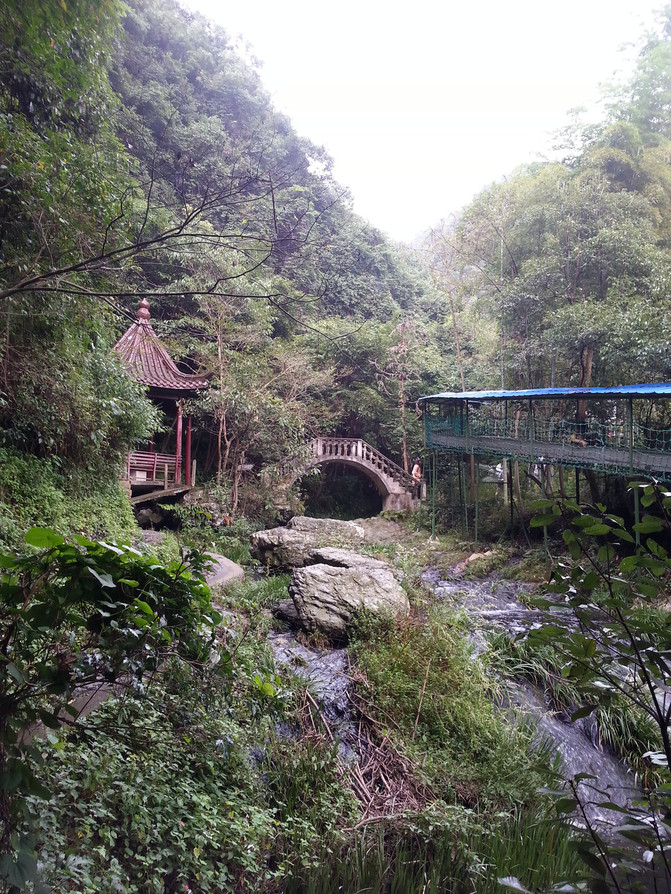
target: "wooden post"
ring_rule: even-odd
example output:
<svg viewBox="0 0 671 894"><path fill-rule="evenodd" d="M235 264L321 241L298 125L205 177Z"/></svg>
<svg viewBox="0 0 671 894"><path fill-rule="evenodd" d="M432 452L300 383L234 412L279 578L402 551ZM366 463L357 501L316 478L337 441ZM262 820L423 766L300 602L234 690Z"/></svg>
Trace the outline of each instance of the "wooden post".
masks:
<svg viewBox="0 0 671 894"><path fill-rule="evenodd" d="M191 485L195 488L196 480L196 472L197 462L194 458L191 464Z"/></svg>
<svg viewBox="0 0 671 894"><path fill-rule="evenodd" d="M192 427L192 415L188 414L187 418L186 433L185 462L185 483L188 488L192 485L191 464L191 449Z"/></svg>
<svg viewBox="0 0 671 894"><path fill-rule="evenodd" d="M164 465L164 490L168 490L168 465L166 462Z"/></svg>
<svg viewBox="0 0 671 894"><path fill-rule="evenodd" d="M179 485L181 482L182 446L182 427L183 419L182 402L177 400L176 404L177 408L176 431L176 447L175 470L175 485Z"/></svg>

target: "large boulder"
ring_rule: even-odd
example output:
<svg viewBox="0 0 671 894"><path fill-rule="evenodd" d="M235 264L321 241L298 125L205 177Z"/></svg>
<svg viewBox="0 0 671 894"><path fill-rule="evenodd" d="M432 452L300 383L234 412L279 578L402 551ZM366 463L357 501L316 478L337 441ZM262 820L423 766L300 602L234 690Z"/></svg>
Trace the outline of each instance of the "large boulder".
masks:
<svg viewBox="0 0 671 894"><path fill-rule="evenodd" d="M279 527L254 533L251 538L251 553L263 566L283 570L290 570L310 564L310 554L314 548L333 544L339 546L353 546L362 542L364 537L364 529L352 522L296 516L289 521L285 527Z"/></svg>
<svg viewBox="0 0 671 894"><path fill-rule="evenodd" d="M344 639L354 615L363 610L380 615L407 615L409 608L407 595L396 579L392 570L386 563L348 550L332 548L314 549L307 561L317 562L295 570L289 586L289 592L302 627L309 632L320 631L337 640Z"/></svg>
<svg viewBox="0 0 671 894"><path fill-rule="evenodd" d="M363 527L355 522L324 518L314 518L306 516L294 516L287 524L288 529L301 532L319 539L325 539L331 542L339 542L351 544L363 542L365 532Z"/></svg>

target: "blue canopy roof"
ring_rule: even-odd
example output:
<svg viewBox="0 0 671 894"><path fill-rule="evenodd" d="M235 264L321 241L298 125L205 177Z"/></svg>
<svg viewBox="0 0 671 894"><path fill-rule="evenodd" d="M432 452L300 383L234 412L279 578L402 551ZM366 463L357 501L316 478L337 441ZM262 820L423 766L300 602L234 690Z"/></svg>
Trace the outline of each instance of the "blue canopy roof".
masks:
<svg viewBox="0 0 671 894"><path fill-rule="evenodd" d="M653 383L610 387L570 388L546 388L511 391L502 390L496 391L481 391L449 392L420 397L419 401L426 401L489 400L559 398L621 398L625 397L640 398L671 397L671 383Z"/></svg>

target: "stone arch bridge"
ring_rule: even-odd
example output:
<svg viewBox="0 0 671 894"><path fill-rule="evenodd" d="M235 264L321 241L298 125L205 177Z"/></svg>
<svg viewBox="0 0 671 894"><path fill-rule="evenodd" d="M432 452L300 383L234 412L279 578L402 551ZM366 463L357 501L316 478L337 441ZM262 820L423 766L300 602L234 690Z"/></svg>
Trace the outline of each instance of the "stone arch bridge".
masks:
<svg viewBox="0 0 671 894"><path fill-rule="evenodd" d="M356 467L373 482L383 501L383 510L407 510L417 508L420 501L413 496L413 481L411 475L379 451L361 439L347 438L316 437L308 443L305 455L285 460L276 469L278 507L287 503L289 488L312 467L328 463L336 463Z"/></svg>

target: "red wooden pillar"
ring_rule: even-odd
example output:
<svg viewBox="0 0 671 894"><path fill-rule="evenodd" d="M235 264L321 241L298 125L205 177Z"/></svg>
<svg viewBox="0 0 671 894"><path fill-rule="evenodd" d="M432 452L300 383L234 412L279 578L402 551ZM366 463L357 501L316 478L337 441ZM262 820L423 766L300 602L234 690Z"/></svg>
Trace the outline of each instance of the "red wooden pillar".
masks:
<svg viewBox="0 0 671 894"><path fill-rule="evenodd" d="M192 415L188 414L187 418L186 435L185 460L185 483L187 487L191 487L191 448L192 426Z"/></svg>
<svg viewBox="0 0 671 894"><path fill-rule="evenodd" d="M183 419L182 402L178 401L176 405L177 407L176 432L176 448L175 471L175 485L181 484L182 443L182 423Z"/></svg>

